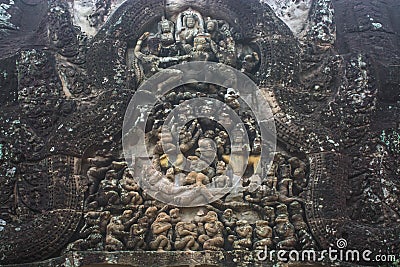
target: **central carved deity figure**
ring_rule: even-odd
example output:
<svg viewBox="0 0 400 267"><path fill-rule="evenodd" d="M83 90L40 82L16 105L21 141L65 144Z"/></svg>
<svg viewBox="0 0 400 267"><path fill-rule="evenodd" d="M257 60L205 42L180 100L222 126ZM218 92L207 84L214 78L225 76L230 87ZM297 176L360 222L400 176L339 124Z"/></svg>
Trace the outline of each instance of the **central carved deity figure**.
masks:
<svg viewBox="0 0 400 267"><path fill-rule="evenodd" d="M145 182L141 185L148 188L148 192L161 201L180 205L208 203L217 196L223 197L228 189L239 183L242 188L241 173L245 172L245 181L258 171L257 166L260 161L260 129L248 104L240 99L240 94L234 89L241 72L249 76L255 75L259 64L259 52L254 43L242 40L236 30L226 21L218 18L204 17L199 11L189 8L168 17L162 16L155 26L146 28L154 32L145 31L138 39L135 46L133 66L139 86L149 80L152 92L160 96L163 89L172 89L163 95L154 107L149 109L149 118L146 123L145 140L152 164L141 170L137 177L144 177ZM183 70L173 66L188 62L214 62L218 64L188 70L191 79L189 84L176 86L184 75ZM198 77L204 71L208 73L223 73L224 80L219 85L198 82ZM239 140L230 140L228 133L233 130L231 118L233 115L239 118L245 126L240 129L242 134L230 136ZM203 97L213 99L199 106L185 103ZM150 77L161 71L169 76L155 83ZM246 164L246 160L240 155L244 152L251 154L252 163ZM244 145L243 138L246 131L251 145ZM182 109L178 114L171 115L175 109ZM172 115L171 125L165 124ZM203 118L196 118L199 113L203 114ZM215 101L222 105L213 106ZM249 67L250 56L253 64ZM212 113L219 109L222 113ZM235 74L232 67L238 69ZM137 119L137 124L144 120ZM244 192L239 190L238 196Z"/></svg>
<svg viewBox="0 0 400 267"><path fill-rule="evenodd" d="M255 73L259 62L259 57L258 52L246 44L237 44L238 38L235 38L235 29L230 26L228 22L221 20L208 17L204 19L201 13L190 8L176 15L176 21L174 22L163 16L157 26L157 32L153 33L147 32L143 33L137 42L134 51L135 57L134 68L138 77L144 77L143 79L139 79L139 83L160 70L160 68L164 69L179 63L187 61L210 61L222 63L239 69L243 72L247 74Z"/></svg>

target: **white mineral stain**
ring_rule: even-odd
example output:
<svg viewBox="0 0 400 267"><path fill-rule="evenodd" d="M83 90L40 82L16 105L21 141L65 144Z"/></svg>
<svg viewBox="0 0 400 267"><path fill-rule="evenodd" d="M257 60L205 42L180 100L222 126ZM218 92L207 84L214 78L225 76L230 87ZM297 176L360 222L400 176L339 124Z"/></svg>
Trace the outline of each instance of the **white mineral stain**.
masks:
<svg viewBox="0 0 400 267"><path fill-rule="evenodd" d="M382 24L377 22L373 22L372 24L375 29L379 29L383 27L383 25Z"/></svg>
<svg viewBox="0 0 400 267"><path fill-rule="evenodd" d="M296 1L290 0L261 0L261 2L268 4L273 10L280 19L287 24L294 34L298 37L302 35L307 25L308 16L312 2L312 0L300 0Z"/></svg>

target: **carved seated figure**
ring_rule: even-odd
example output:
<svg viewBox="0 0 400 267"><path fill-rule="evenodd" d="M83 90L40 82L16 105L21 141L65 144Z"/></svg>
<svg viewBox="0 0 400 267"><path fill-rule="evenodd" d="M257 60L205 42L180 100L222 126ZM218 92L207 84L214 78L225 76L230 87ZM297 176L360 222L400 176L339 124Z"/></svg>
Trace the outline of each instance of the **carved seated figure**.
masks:
<svg viewBox="0 0 400 267"><path fill-rule="evenodd" d="M181 71L176 69L164 68L188 59L192 56L188 55L178 56L161 56L167 52L161 52L162 44L162 40L153 36L150 38L151 35L150 32L145 32L138 40L134 49L134 53L136 60L134 65L136 73L138 76L139 84L142 80L150 78L153 75L158 72L162 69L167 73L171 74L168 79L165 80L154 85L157 87L157 92L161 92L163 88L164 89L169 87L167 86L172 83L173 84L181 79L183 75ZM146 46L143 45L146 43Z"/></svg>
<svg viewBox="0 0 400 267"><path fill-rule="evenodd" d="M191 50L195 38L198 34L202 34L204 31L204 22L202 17L200 13L196 11L189 8L189 9L183 12L178 15L177 24L176 38L177 42L182 42L184 49L188 54Z"/></svg>
<svg viewBox="0 0 400 267"><path fill-rule="evenodd" d="M180 210L179 208L175 208L170 210L169 215L170 216L172 225L176 225L178 222L182 221L182 217L180 215Z"/></svg>
<svg viewBox="0 0 400 267"><path fill-rule="evenodd" d="M152 206L152 207L147 208L145 212L144 217L141 218L142 222L147 224L147 227L151 227L150 226L156 218L157 211L158 211L157 207Z"/></svg>
<svg viewBox="0 0 400 267"><path fill-rule="evenodd" d="M306 173L306 164L298 158L297 157L293 157L288 160L288 161L291 166L291 168L293 171L293 175L294 180L293 182L295 187L298 191L302 191L307 186Z"/></svg>
<svg viewBox="0 0 400 267"><path fill-rule="evenodd" d="M304 213L303 209L301 205L298 201L295 201L290 204L290 206L291 220L293 224L297 234L298 238L303 250L314 249L316 249L316 244L311 235L308 231L308 226L304 219Z"/></svg>
<svg viewBox="0 0 400 267"><path fill-rule="evenodd" d="M134 222L137 220L140 214L141 213L136 213L136 216L134 216L134 214L133 210L124 210L123 214L120 216L118 216L118 218L121 222L123 224L124 228L125 231L129 231Z"/></svg>
<svg viewBox="0 0 400 267"><path fill-rule="evenodd" d="M171 242L170 242L172 235L172 224L170 223L171 219L169 215L168 216L165 212L161 212L157 217L153 224L152 223L151 230L153 235L153 239L150 243L150 248L154 250L161 251L170 251L172 247L171 246Z"/></svg>
<svg viewBox="0 0 400 267"><path fill-rule="evenodd" d="M208 34L198 34L194 39L193 43L194 45L191 52L190 51L191 58L192 60L197 61L215 61L216 59L215 52L217 51L217 47L214 41L212 40Z"/></svg>
<svg viewBox="0 0 400 267"><path fill-rule="evenodd" d="M264 250L265 248L266 247L271 248L273 241L272 236L273 238L273 233L272 229L269 225L269 221L258 220L260 221L256 221L255 236L256 234L256 241L253 246L255 250Z"/></svg>
<svg viewBox="0 0 400 267"><path fill-rule="evenodd" d="M197 156L202 160L209 164L213 163L215 161L216 155L216 149L214 141L210 139L206 138L200 138L198 142L198 148L196 151L196 156Z"/></svg>
<svg viewBox="0 0 400 267"><path fill-rule="evenodd" d="M279 183L279 201L283 203L288 204L294 201L296 201L303 202L304 200L298 197L294 197L293 194L293 180L290 176L291 174L291 170L290 165L288 165L284 164L280 166L281 174L281 179Z"/></svg>
<svg viewBox="0 0 400 267"><path fill-rule="evenodd" d="M275 220L276 225L275 226L273 230L274 230L275 236L275 241L277 249L284 250L292 250L296 244L297 241L295 233L295 229L293 225L289 221L288 213L287 210L287 206L283 204L277 206L277 213L278 215Z"/></svg>
<svg viewBox="0 0 400 267"><path fill-rule="evenodd" d="M137 211L135 214L133 210L125 210L122 215L118 216L117 219L121 222L124 227L124 231L123 235L121 232L120 237L122 242L127 246L128 246L133 237L130 230L132 226L137 220L141 214L141 210L142 210L144 206L140 206L138 213Z"/></svg>
<svg viewBox="0 0 400 267"><path fill-rule="evenodd" d="M207 17L205 23L205 28L206 32L210 35L211 39L217 43L219 43L223 38L223 37L219 30L219 24L217 20L214 20L209 17Z"/></svg>
<svg viewBox="0 0 400 267"><path fill-rule="evenodd" d="M246 189L247 194L245 196L245 200L251 203L260 203L265 195L265 191L264 186L261 185L262 181L260 176L256 174L254 174L249 178L250 182L249 186Z"/></svg>
<svg viewBox="0 0 400 267"><path fill-rule="evenodd" d="M127 247L128 249L141 250L145 250L146 248L146 244L145 240L146 234L148 230L148 226L147 222L145 218L138 219L138 223L132 225L131 229L130 230L130 235L133 239L127 243Z"/></svg>
<svg viewBox="0 0 400 267"><path fill-rule="evenodd" d="M215 169L209 165L211 164L209 163L208 163L197 156L189 156L188 158L190 161L190 169L196 172L206 175L207 179L205 181L204 179L204 184L208 184L210 183L210 179L215 176Z"/></svg>
<svg viewBox="0 0 400 267"><path fill-rule="evenodd" d="M105 178L105 179L101 181L100 186L100 195L99 199L100 205L107 207L111 207L111 206L120 204L120 198L118 192L119 191L118 184L118 179L117 174L115 170L111 170L106 173Z"/></svg>
<svg viewBox="0 0 400 267"><path fill-rule="evenodd" d="M223 174L221 175L217 175L219 176L214 177L214 184L216 188L219 188L223 190L219 193L222 194L225 192L228 193L228 191L226 191L226 188L231 186L231 182L230 179L227 175Z"/></svg>
<svg viewBox="0 0 400 267"><path fill-rule="evenodd" d="M233 109L233 110L238 111L240 108L240 104L238 100L240 98L240 94L237 92L232 88L228 88L227 91L227 93L225 95L225 103Z"/></svg>
<svg viewBox="0 0 400 267"><path fill-rule="evenodd" d="M89 185L89 195L93 195L98 191L100 182L105 176L106 172L110 170L110 166L102 167L93 166L92 168L91 166L87 172L87 176L89 180L88 187Z"/></svg>
<svg viewBox="0 0 400 267"><path fill-rule="evenodd" d="M200 235L199 238L199 242L203 245L203 249L206 250L222 250L224 246L224 242L223 231L224 227L223 225L218 219L217 213L213 211L209 211L205 217L204 218L204 234Z"/></svg>
<svg viewBox="0 0 400 267"><path fill-rule="evenodd" d="M251 226L247 221L243 220L239 220L236 224L236 230L235 228L236 236L237 234L236 239L233 243L233 248L236 250L248 250L252 248L252 238L253 230Z"/></svg>
<svg viewBox="0 0 400 267"><path fill-rule="evenodd" d="M268 220L270 226L273 226L275 223L275 219L276 217L275 212L275 208L270 206L264 206L265 218L265 220Z"/></svg>
<svg viewBox="0 0 400 267"><path fill-rule="evenodd" d="M267 174L267 179L263 182L265 185L264 190L265 188L265 195L262 200L262 204L265 206L273 205L277 202L279 198L279 194L277 191L277 185L278 179L276 175L276 172L277 166L273 163Z"/></svg>
<svg viewBox="0 0 400 267"><path fill-rule="evenodd" d="M106 233L107 226L111 217L110 211L100 212L88 211L84 217L85 223L78 235L81 238L72 243L67 247L67 251L103 250L104 250L103 235L107 234Z"/></svg>
<svg viewBox="0 0 400 267"><path fill-rule="evenodd" d="M209 178L202 173L190 172L186 177L184 181L185 186L178 187L181 193L174 196L174 202L178 203L181 205L186 205L188 204L195 205L210 201L210 200L216 198L205 185L210 183ZM192 190L186 190L190 188Z"/></svg>
<svg viewBox="0 0 400 267"><path fill-rule="evenodd" d="M173 137L171 133L167 130L162 130L158 137L159 139L154 148L153 154L154 156L159 158L160 160L160 164L161 168L165 170L171 167L172 167L171 162L170 155L176 155L177 148L173 141Z"/></svg>
<svg viewBox="0 0 400 267"><path fill-rule="evenodd" d="M192 149L198 141L199 138L202 133L202 131L200 125L197 120L193 120L193 121L188 127L184 127L180 129L179 138L180 136L180 149L182 153L185 153Z"/></svg>
<svg viewBox="0 0 400 267"><path fill-rule="evenodd" d="M107 227L106 244L105 250L110 251L119 251L123 250L124 246L123 241L128 233L127 234L124 230L124 226L120 220L115 217L111 219L111 220Z"/></svg>
<svg viewBox="0 0 400 267"><path fill-rule="evenodd" d="M225 229L228 235L233 235L235 234L234 230L236 226L236 224L238 220L236 216L234 214L232 209L226 209L223 213L222 217L222 221L225 227Z"/></svg>
<svg viewBox="0 0 400 267"><path fill-rule="evenodd" d="M217 134L219 135L214 139L216 143L217 147L218 157L221 158L223 154L224 155L229 154L227 150L226 152L225 145L226 145L229 138L228 133L227 135L226 131L221 131Z"/></svg>
<svg viewBox="0 0 400 267"><path fill-rule="evenodd" d="M227 170L227 167L225 162L223 161L218 161L216 165L216 175L225 175Z"/></svg>
<svg viewBox="0 0 400 267"><path fill-rule="evenodd" d="M199 245L197 241L196 242L197 234L197 228L196 224L188 222L179 222L176 224L175 231L176 236L175 245L175 250L195 251L199 249Z"/></svg>
<svg viewBox="0 0 400 267"><path fill-rule="evenodd" d="M143 204L143 200L139 193L140 188L129 172L127 168L123 174L122 178L119 182L119 184L121 192L121 203L130 207Z"/></svg>

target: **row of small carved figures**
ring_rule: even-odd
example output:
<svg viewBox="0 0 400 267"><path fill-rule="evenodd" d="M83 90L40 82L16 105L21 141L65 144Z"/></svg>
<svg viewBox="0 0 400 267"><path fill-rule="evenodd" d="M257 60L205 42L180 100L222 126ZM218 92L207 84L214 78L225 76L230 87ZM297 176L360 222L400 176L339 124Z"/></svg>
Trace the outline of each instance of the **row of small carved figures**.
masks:
<svg viewBox="0 0 400 267"><path fill-rule="evenodd" d="M67 250L101 250L114 251L127 250L186 251L209 250L264 250L266 246L270 249L274 248L283 250L298 249L316 249L317 245L309 231L308 226L303 217L303 208L299 202L291 202L289 214L286 204L280 204L275 208L269 207L270 214L267 220L257 220L253 223L243 219L239 220L231 209L227 209L222 212L216 209L200 208L191 221L183 221L178 208L171 208L168 213L169 206L159 209L154 206L148 208L144 212L144 206L137 206L136 210L125 210L122 215L113 216L107 211L100 212L92 211L85 213L85 224L80 232L80 239L70 244Z"/></svg>
<svg viewBox="0 0 400 267"><path fill-rule="evenodd" d="M278 154L273 165L267 173L267 177L263 179L258 175L254 175L249 178L242 181L243 184L248 186L239 186L244 201L256 204L269 205L276 203L289 203L295 201L302 201L297 195L302 191L306 184L306 165L300 160L294 157L287 160L281 155ZM127 167L125 162L118 162L99 157L92 159L92 162L103 162L104 165L96 164L87 171L89 190L89 196L86 202L90 205L90 208L109 207L121 205L125 207L129 206L140 205L147 200L151 200L142 190L139 185L135 180Z"/></svg>

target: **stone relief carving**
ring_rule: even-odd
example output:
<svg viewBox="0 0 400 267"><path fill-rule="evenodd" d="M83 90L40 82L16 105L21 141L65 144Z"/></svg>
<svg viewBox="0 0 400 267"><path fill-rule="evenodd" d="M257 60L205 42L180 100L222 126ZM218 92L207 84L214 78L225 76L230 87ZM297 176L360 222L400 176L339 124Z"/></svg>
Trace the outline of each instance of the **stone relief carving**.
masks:
<svg viewBox="0 0 400 267"><path fill-rule="evenodd" d="M276 18L270 9L251 1L260 11L242 1L216 1L213 12L193 1L142 1L122 5L94 38L89 38L71 17L69 6L58 1L50 1L48 9L48 42L45 50L25 48L13 58L0 60L0 85L5 88L0 125L0 236L4 243L0 245L0 263L25 263L48 258L54 255L68 255L72 251L219 251L230 252L260 249L323 249L341 237L348 237L351 248L362 248L365 244L378 249L384 248L391 253L398 252L398 199L396 178L399 173L395 126L389 119L394 117L380 102L380 83L373 71L374 59L362 53L350 51L348 58L339 56L334 45L337 40L332 1L316 1L310 12L309 24L300 43L295 40L286 26ZM172 192L181 190L181 200L192 197L185 194L185 187L197 187L206 198L235 182L235 169L230 168L227 159L240 146L240 138L229 140L226 131L206 120L192 120L181 133L180 148L201 171L185 173L180 157L171 166L166 149L175 149L172 143L166 147L160 146L161 124L171 110L182 101L204 96L214 97L226 103L240 115L251 138L250 158L246 173L236 190L203 208L176 208L163 204L149 196L146 186L135 182L121 153L119 132L125 108L135 88L159 70L179 63L199 60L214 61L232 66L249 76L260 86L273 109L276 119L281 152L277 153L272 167L268 169L259 157L260 137L257 123L240 100L240 95L229 87L197 86L179 88L166 95L156 108L150 110L152 124L146 135L154 155L153 168L132 170L144 176L167 201ZM89 18L98 29L111 13L114 4L107 1L98 3ZM396 58L389 48L390 59L380 54L382 59L387 60L388 89L396 83ZM371 109L387 115L386 123L393 129L388 140L382 127L375 125ZM210 166L202 157L211 151L206 138L214 140L217 147L216 159ZM376 23L368 23L365 28L384 34ZM365 233L373 233L364 243ZM391 241L389 248L381 240ZM174 72L176 79L180 78L180 72ZM395 102L390 110L398 110ZM336 231L327 233L327 226ZM327 210L334 202L335 208Z"/></svg>
<svg viewBox="0 0 400 267"><path fill-rule="evenodd" d="M181 62L190 61L213 61L218 62L241 69L245 73L252 74L256 73L259 65L259 54L248 45L237 45L234 36L235 30L225 20L214 19L210 17L204 18L201 13L191 8L176 14L176 21L172 21L164 17L158 23L157 32L152 33L146 32L139 38L134 50L134 54L137 60L134 64L135 72L138 77L148 77L152 74L158 72L159 68L165 68ZM179 77L179 73L175 74Z"/></svg>

